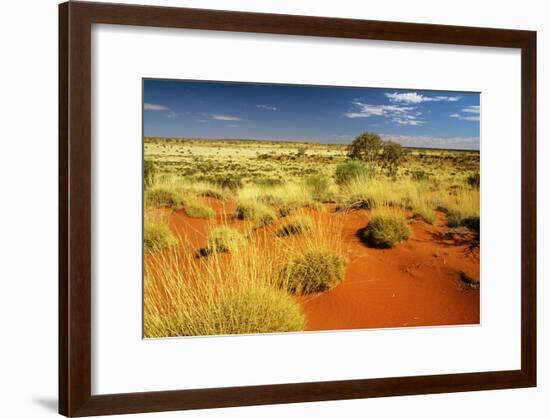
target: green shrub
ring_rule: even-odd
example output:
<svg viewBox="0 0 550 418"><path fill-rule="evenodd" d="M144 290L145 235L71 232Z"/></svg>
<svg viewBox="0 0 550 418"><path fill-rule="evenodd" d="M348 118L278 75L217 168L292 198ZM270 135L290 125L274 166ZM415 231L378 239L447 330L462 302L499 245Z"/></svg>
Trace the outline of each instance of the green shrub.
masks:
<svg viewBox="0 0 550 418"><path fill-rule="evenodd" d="M236 217L239 219L255 221L256 226L263 226L268 225L272 223L276 220L276 215L273 209L263 204L255 202L241 202L236 209Z"/></svg>
<svg viewBox="0 0 550 418"><path fill-rule="evenodd" d="M369 166L359 161L355 160L347 160L347 161L340 163L336 166L335 178L338 185L344 185L348 184L357 179L367 177L371 177L373 173Z"/></svg>
<svg viewBox="0 0 550 418"><path fill-rule="evenodd" d="M308 216L300 216L284 224L277 232L277 236L286 236L302 234L311 231L313 224L313 219Z"/></svg>
<svg viewBox="0 0 550 418"><path fill-rule="evenodd" d="M373 162L378 158L383 146L383 142L381 138L378 134L371 132L365 132L356 137L348 147L347 151L349 158L356 160L362 160L368 162Z"/></svg>
<svg viewBox="0 0 550 418"><path fill-rule="evenodd" d="M222 225L211 230L208 235L207 242L207 248L209 252L218 252L233 251L246 245L246 238L241 232L235 229Z"/></svg>
<svg viewBox="0 0 550 418"><path fill-rule="evenodd" d="M413 234L405 216L401 213L396 211L382 211L371 216L367 227L363 231L362 238L369 244L376 247L386 248L390 248L394 246L398 243L408 239Z"/></svg>
<svg viewBox="0 0 550 418"><path fill-rule="evenodd" d="M143 240L145 252L150 252L162 250L176 244L178 242L167 225L163 223L155 223L145 222L144 227Z"/></svg>
<svg viewBox="0 0 550 418"><path fill-rule="evenodd" d="M343 279L345 268L347 261L345 257L327 250L307 250L298 256L292 259L281 271L279 277L281 286L291 293L300 294L307 294L323 292L331 289L337 285Z"/></svg>
<svg viewBox="0 0 550 418"><path fill-rule="evenodd" d="M322 201L327 199L330 185L329 179L325 176L318 174L312 175L307 177L305 181L307 187L310 189L312 196L315 200Z"/></svg>
<svg viewBox="0 0 550 418"><path fill-rule="evenodd" d="M206 301L192 306L180 306L177 312L171 314L153 317L147 315L144 322L144 331L146 338L180 336L194 336L294 332L303 331L305 327L305 318L298 303L284 291L267 286L260 286L229 289Z"/></svg>

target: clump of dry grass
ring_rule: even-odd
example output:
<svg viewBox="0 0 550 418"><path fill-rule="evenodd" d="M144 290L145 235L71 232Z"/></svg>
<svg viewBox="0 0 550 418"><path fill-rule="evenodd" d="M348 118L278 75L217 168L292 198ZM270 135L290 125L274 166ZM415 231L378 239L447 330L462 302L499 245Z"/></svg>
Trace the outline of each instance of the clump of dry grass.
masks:
<svg viewBox="0 0 550 418"><path fill-rule="evenodd" d="M175 237L170 230L166 219L160 214L146 213L144 220L143 240L144 250L147 253L163 250L172 246L176 245L177 241Z"/></svg>
<svg viewBox="0 0 550 418"><path fill-rule="evenodd" d="M183 208L187 215L194 218L206 218L206 219L214 217L216 213L212 208L204 203L197 200L188 200L184 203Z"/></svg>
<svg viewBox="0 0 550 418"><path fill-rule="evenodd" d="M385 248L390 248L403 241L408 240L412 233L411 229L406 218L401 211L388 209L380 209L372 212L367 226L362 232L362 238L371 246Z"/></svg>
<svg viewBox="0 0 550 418"><path fill-rule="evenodd" d="M308 230L285 240L281 238L276 245L277 251L283 255L283 263L278 274L279 285L291 293L300 294L308 294L326 291L331 289L343 280L347 260L341 239L342 227L342 222L339 216L323 213L312 219L311 225Z"/></svg>
<svg viewBox="0 0 550 418"><path fill-rule="evenodd" d="M323 292L331 289L342 281L347 261L345 257L339 254L326 250L319 250L307 250L293 258L281 271L279 276L283 287L292 293L301 294L307 294Z"/></svg>
<svg viewBox="0 0 550 418"><path fill-rule="evenodd" d="M311 231L313 224L313 220L310 216L304 215L300 215L282 225L280 229L277 231L277 235L282 237L287 236L302 234Z"/></svg>
<svg viewBox="0 0 550 418"><path fill-rule="evenodd" d="M257 227L268 225L274 222L277 217L274 210L267 206L256 201L249 200L251 201L243 201L239 203L236 209L236 218L244 220L250 220L254 222Z"/></svg>
<svg viewBox="0 0 550 418"><path fill-rule="evenodd" d="M209 231L207 241L207 250L210 252L217 252L234 251L246 245L247 241L244 235L240 231L225 225L218 226Z"/></svg>
<svg viewBox="0 0 550 418"><path fill-rule="evenodd" d="M144 334L146 338L176 336L232 334L240 334L299 331L304 329L305 321L299 305L291 296L277 286L276 278L277 268L276 255L256 246L248 246L244 252L238 247L233 254L214 253L204 258L194 258L190 245L185 242L180 242L180 249L154 254L146 258L145 269L144 304Z"/></svg>

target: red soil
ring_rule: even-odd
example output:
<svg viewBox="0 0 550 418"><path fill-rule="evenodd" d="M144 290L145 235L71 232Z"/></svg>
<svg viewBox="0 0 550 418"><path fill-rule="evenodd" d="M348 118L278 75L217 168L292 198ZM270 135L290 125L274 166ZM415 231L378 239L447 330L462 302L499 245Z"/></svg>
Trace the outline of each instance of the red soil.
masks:
<svg viewBox="0 0 550 418"><path fill-rule="evenodd" d="M318 295L298 298L306 316L307 330L357 329L439 325L478 324L480 317L480 292L461 281L461 271L479 282L479 248L471 247L471 233L464 236L451 232L445 225L444 214L438 214L438 220L434 226L416 219L412 224L413 235L409 240L391 249L380 249L370 248L361 241L356 233L368 224L368 211L360 210L344 214L342 239L347 250L348 262L344 280L331 291ZM235 206L231 203L223 204L214 199L208 199L208 203L217 211L215 220L194 219L189 217L182 211L173 212L170 216L171 229L177 234L186 236L197 249L205 245L208 223L224 221L224 214L232 214ZM240 221L231 221L234 226L244 228L244 223Z"/></svg>

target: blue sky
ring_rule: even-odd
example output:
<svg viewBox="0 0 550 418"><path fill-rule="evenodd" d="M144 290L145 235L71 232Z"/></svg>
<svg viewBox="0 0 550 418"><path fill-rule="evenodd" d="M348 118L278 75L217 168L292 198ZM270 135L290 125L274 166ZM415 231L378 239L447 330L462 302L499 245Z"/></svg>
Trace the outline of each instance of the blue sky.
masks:
<svg viewBox="0 0 550 418"><path fill-rule="evenodd" d="M267 139L274 140L301 140L325 143L349 143L356 136L365 131L373 131L408 146L466 149L479 149L480 121L480 93L346 87L336 87L197 81L188 81L145 79L143 83L144 136L210 138Z"/></svg>

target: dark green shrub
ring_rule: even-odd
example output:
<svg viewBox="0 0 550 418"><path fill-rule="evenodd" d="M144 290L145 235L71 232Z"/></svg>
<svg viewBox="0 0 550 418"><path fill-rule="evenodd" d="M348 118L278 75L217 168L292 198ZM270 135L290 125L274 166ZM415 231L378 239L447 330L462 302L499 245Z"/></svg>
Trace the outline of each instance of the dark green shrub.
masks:
<svg viewBox="0 0 550 418"><path fill-rule="evenodd" d="M347 149L349 158L369 162L374 162L378 157L382 149L382 140L378 134L371 132L365 132L356 137L348 147Z"/></svg>

